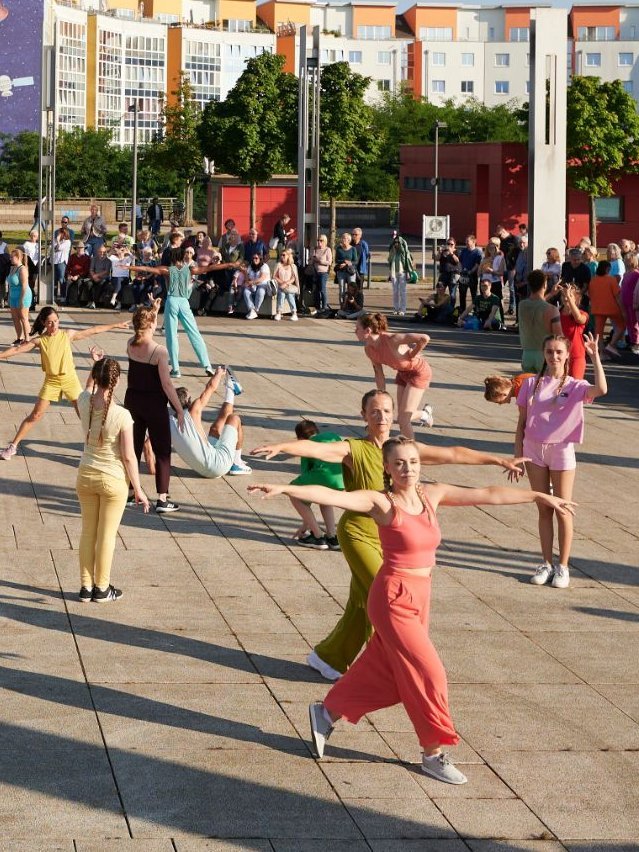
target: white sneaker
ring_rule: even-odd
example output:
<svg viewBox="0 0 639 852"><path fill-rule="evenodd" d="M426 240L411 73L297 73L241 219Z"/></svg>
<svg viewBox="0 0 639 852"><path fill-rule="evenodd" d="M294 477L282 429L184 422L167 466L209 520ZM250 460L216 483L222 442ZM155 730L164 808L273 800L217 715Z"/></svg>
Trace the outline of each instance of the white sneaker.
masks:
<svg viewBox="0 0 639 852"><path fill-rule="evenodd" d="M570 582L569 571L567 567L559 564L554 567L554 572L551 585L555 588L563 589L568 587Z"/></svg>
<svg viewBox="0 0 639 852"><path fill-rule="evenodd" d="M9 443L7 447L0 451L0 459L7 461L11 458L17 454L17 446L13 443Z"/></svg>
<svg viewBox="0 0 639 852"><path fill-rule="evenodd" d="M292 313L290 317L290 320L294 322L296 322L298 321L298 317L297 313Z"/></svg>
<svg viewBox="0 0 639 852"><path fill-rule="evenodd" d="M429 428L433 426L434 423L433 408L430 404L425 404L422 410L420 417L420 423L421 425Z"/></svg>
<svg viewBox="0 0 639 852"><path fill-rule="evenodd" d="M280 313L276 313L273 318L274 321L281 321L282 317Z"/></svg>
<svg viewBox="0 0 639 852"><path fill-rule="evenodd" d="M542 585L546 584L553 579L555 570L553 566L547 563L544 563L537 567L534 573L530 579L531 584Z"/></svg>
<svg viewBox="0 0 639 852"><path fill-rule="evenodd" d="M422 772L436 779L450 784L459 785L467 783L467 777L459 771L444 753L441 753L430 757L422 755Z"/></svg>
<svg viewBox="0 0 639 852"><path fill-rule="evenodd" d="M253 473L252 468L244 463L244 460L238 463L234 463L228 471L228 475L232 476L245 475L249 475Z"/></svg>
<svg viewBox="0 0 639 852"><path fill-rule="evenodd" d="M319 672L326 680L334 681L338 680L342 675L342 673L336 670L320 658L314 650L308 655L306 662L309 666Z"/></svg>
<svg viewBox="0 0 639 852"><path fill-rule="evenodd" d="M257 318L258 316L257 312L252 309L247 313L246 318L248 320L252 320Z"/></svg>
<svg viewBox="0 0 639 852"><path fill-rule="evenodd" d="M329 723L325 716L322 702L314 702L309 705L309 715L312 740L315 752L318 758L323 758L326 743L335 727Z"/></svg>

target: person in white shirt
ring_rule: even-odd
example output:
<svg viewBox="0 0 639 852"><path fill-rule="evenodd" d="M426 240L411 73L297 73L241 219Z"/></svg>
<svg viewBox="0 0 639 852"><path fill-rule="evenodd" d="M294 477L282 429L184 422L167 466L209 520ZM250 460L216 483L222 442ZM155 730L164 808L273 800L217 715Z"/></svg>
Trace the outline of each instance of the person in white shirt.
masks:
<svg viewBox="0 0 639 852"><path fill-rule="evenodd" d="M62 305L66 300L66 285L65 276L71 248L71 239L67 228L61 227L54 238L53 245L54 281L54 291L56 300Z"/></svg>
<svg viewBox="0 0 639 852"><path fill-rule="evenodd" d="M243 391L228 368L218 367L199 397L193 401L186 387L177 388L176 392L184 413L184 427L180 431L176 417L172 412L169 419L173 449L190 468L200 475L207 478L218 478L225 475L244 475L252 473L252 469L242 461L241 452L243 433L240 417L233 412L234 397ZM225 377L225 400L207 434L202 422L202 412Z"/></svg>
<svg viewBox="0 0 639 852"><path fill-rule="evenodd" d="M251 320L258 317L259 310L265 298L267 285L271 278L270 268L259 253L254 253L245 272L245 288L243 292L244 299L247 309L246 319Z"/></svg>
<svg viewBox="0 0 639 852"><path fill-rule="evenodd" d="M115 309L118 298L123 285L129 278L130 271L129 267L133 264L133 256L128 249L119 245L112 247L112 253L108 256L111 263L111 279L112 289L111 304Z"/></svg>

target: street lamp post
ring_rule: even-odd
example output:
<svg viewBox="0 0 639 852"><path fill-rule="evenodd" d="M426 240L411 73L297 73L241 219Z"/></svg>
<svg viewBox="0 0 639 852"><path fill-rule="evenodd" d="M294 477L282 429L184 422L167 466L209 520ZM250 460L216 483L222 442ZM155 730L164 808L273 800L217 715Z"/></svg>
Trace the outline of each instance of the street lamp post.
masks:
<svg viewBox="0 0 639 852"><path fill-rule="evenodd" d="M133 113L133 162L132 185L131 233L134 244L137 240L136 216L137 200L138 161L138 122L139 102L136 98L128 107L128 111Z"/></svg>
<svg viewBox="0 0 639 852"><path fill-rule="evenodd" d="M439 176L439 130L448 127L447 123L437 120L435 123L435 134L434 187L434 216L438 217L438 198ZM438 267L437 253L438 247L438 242L435 236L433 248L433 286L435 287L437 283Z"/></svg>

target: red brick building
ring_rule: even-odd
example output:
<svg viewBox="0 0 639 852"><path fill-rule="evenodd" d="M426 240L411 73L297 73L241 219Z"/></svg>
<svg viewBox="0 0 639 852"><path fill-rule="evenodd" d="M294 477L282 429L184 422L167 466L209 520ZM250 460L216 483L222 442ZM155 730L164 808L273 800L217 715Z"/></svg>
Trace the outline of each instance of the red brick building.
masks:
<svg viewBox="0 0 639 852"><path fill-rule="evenodd" d="M439 146L439 182L438 213L451 217L451 233L461 242L467 233L476 233L479 244L485 244L499 223L511 231L521 222L527 223L527 199L528 185L527 146L522 143L475 143L471 144L443 144ZM434 145L402 145L400 149L400 227L403 232L417 236L421 234L423 214L433 214ZM639 242L639 175L628 175L614 186L614 198L598 200L597 243L601 246L625 237ZM576 244L581 237L589 233L589 214L588 197L583 193L568 188L567 207L567 238L570 245Z"/></svg>

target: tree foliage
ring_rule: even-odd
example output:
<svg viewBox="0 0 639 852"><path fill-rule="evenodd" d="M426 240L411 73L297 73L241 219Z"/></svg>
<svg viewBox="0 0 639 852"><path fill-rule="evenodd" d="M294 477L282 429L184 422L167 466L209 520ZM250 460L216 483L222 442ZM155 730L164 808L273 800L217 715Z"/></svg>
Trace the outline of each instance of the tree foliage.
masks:
<svg viewBox="0 0 639 852"><path fill-rule="evenodd" d="M56 196L61 197L103 197L111 195L131 195L131 153L113 145L111 130L90 128L86 130L75 128L71 131L59 133L57 144L56 181L57 185Z"/></svg>
<svg viewBox="0 0 639 852"><path fill-rule="evenodd" d="M24 197L37 199L39 191L39 178L38 171L40 138L37 132L24 131L13 137L5 134L0 134L0 193L8 197L17 198Z"/></svg>
<svg viewBox="0 0 639 852"><path fill-rule="evenodd" d="M573 77L568 93L567 114L567 180L571 186L588 194L590 199L591 239L596 240L596 222L593 203L597 197L608 197L614 194L613 184L625 174L639 172L639 117L633 97L624 90L621 81L603 82L598 77Z"/></svg>

